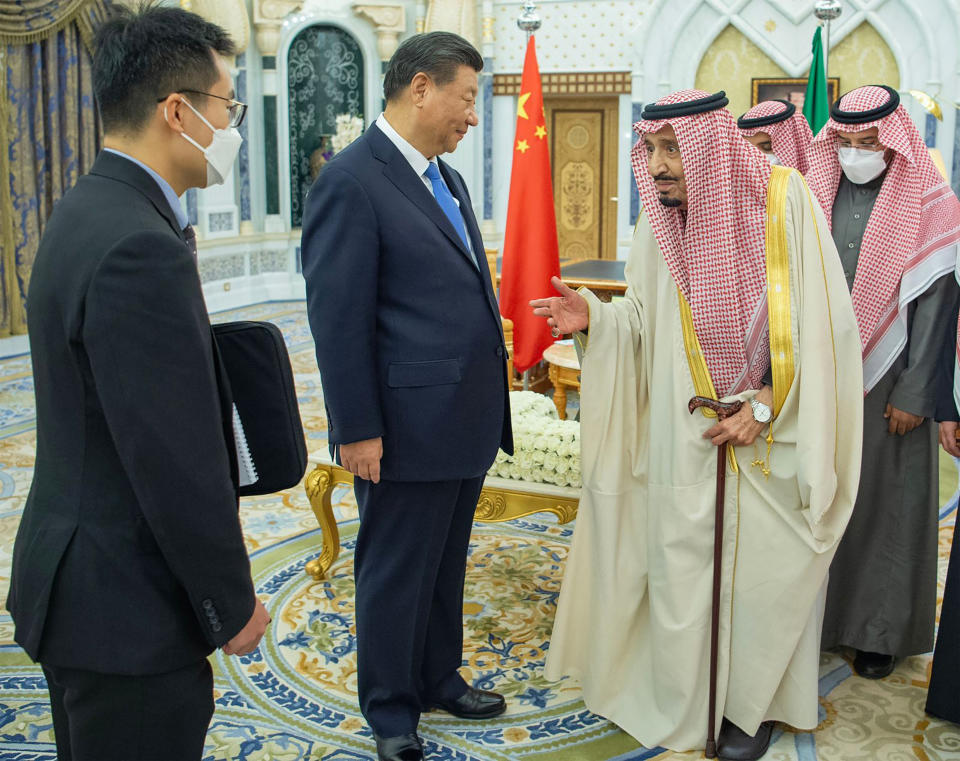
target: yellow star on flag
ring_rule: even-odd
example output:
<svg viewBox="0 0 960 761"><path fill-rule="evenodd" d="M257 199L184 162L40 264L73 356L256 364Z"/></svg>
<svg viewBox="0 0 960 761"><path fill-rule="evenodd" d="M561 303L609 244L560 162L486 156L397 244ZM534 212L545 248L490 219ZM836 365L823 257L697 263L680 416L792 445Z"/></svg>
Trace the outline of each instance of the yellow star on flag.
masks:
<svg viewBox="0 0 960 761"><path fill-rule="evenodd" d="M528 92L520 95L518 100L518 104L517 115L522 118L527 119L529 118L525 110L525 105L528 99L531 97L532 93Z"/></svg>
<svg viewBox="0 0 960 761"><path fill-rule="evenodd" d="M535 136L542 139L546 136L546 131L545 126L541 125L536 127Z"/></svg>
<svg viewBox="0 0 960 761"><path fill-rule="evenodd" d="M529 148L529 146L526 140L519 140L518 143L517 148L521 153L525 153Z"/></svg>

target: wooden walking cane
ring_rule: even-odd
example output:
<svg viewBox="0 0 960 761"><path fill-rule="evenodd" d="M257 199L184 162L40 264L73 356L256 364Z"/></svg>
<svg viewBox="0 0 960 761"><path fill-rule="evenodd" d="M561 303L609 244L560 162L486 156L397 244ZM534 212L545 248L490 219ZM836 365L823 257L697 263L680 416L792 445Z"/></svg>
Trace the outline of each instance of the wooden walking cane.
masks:
<svg viewBox="0 0 960 761"><path fill-rule="evenodd" d="M718 446L714 544L713 579L710 651L710 672L708 702L708 722L706 743L704 753L706 758L717 758L715 716L716 710L717 672L719 625L719 609L720 603L725 481L727 452L727 442ZM738 401L726 403L700 396L696 396L689 401L688 406L691 415L699 408L704 407L713 410L721 421L738 412L742 406L742 402Z"/></svg>

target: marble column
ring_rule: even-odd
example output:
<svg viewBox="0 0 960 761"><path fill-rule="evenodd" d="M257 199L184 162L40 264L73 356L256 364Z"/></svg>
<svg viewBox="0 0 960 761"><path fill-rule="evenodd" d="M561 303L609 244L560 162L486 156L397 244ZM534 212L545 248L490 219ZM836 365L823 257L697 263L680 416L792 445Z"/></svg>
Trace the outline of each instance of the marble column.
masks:
<svg viewBox="0 0 960 761"><path fill-rule="evenodd" d="M951 167L952 188L956 194L960 195L960 112L955 116L954 123L953 148Z"/></svg>
<svg viewBox="0 0 960 761"><path fill-rule="evenodd" d="M938 119L933 114L927 113L925 120L925 133L924 137L927 147L932 148L936 148Z"/></svg>
<svg viewBox="0 0 960 761"><path fill-rule="evenodd" d="M494 6L492 0L482 0L481 8L482 18L482 54L484 58L484 68L480 78L480 88L482 100L482 112L481 117L483 138L482 149L483 171L483 217L481 223L481 233L486 237L494 237L497 233L493 204L493 152L494 138L493 89L495 38Z"/></svg>
<svg viewBox="0 0 960 761"><path fill-rule="evenodd" d="M245 118L238 130L243 138L236 164L239 177L240 232L253 232L250 183L250 152L249 121ZM236 58L235 88L237 100L246 103L248 98L247 81L246 54L241 52Z"/></svg>
<svg viewBox="0 0 960 761"><path fill-rule="evenodd" d="M635 225L640 212L640 202L638 189L635 181L631 180L630 185L630 226ZM631 130L633 124L641 120L641 116L643 103L634 101L632 105L632 109ZM627 171L633 172L632 168Z"/></svg>

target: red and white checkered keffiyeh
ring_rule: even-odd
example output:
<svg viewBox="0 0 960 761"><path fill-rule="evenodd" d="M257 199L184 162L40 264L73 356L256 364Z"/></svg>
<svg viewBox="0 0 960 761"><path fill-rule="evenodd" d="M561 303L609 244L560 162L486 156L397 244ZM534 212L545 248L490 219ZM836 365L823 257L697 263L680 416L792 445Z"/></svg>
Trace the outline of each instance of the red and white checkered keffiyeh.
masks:
<svg viewBox="0 0 960 761"><path fill-rule="evenodd" d="M716 390L722 397L760 386L770 361L766 293L765 229L766 201L771 167L763 155L742 138L731 114L723 108L709 112L654 121L643 120L633 126L641 138L630 153L640 198L669 271L691 307L695 329ZM686 220L680 209L663 207L650 174L642 134L660 131L669 122L677 136L688 194ZM710 93L688 88L655 101L657 105L675 104L707 97Z"/></svg>
<svg viewBox="0 0 960 761"><path fill-rule="evenodd" d="M869 392L898 357L907 343L907 306L941 276L956 269L960 227L960 203L935 166L919 133L902 105L888 115L872 122L844 124L830 118L811 145L808 181L832 227L832 210L842 170L837 155L837 132L858 132L877 126L879 143L894 152L866 228L851 294L863 348L865 392ZM889 103L890 94L879 86L863 86L844 95L838 107L845 112L867 111Z"/></svg>
<svg viewBox="0 0 960 761"><path fill-rule="evenodd" d="M792 115L782 121L760 127L741 129L741 133L747 138L761 132L770 135L773 151L784 165L798 170L805 175L808 170L807 152L814 137L807 121L800 111L795 111ZM759 103L744 114L744 118L751 119L772 116L785 112L789 109L783 102L773 100Z"/></svg>

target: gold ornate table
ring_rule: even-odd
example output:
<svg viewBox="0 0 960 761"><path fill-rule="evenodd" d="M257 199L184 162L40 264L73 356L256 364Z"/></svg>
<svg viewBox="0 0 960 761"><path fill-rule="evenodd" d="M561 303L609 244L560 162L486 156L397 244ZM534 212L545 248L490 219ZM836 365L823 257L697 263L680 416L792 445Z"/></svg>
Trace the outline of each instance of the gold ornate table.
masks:
<svg viewBox="0 0 960 761"><path fill-rule="evenodd" d="M478 501L475 519L481 521L500 522L544 512L554 513L561 524L567 523L575 518L579 501L580 489L487 476ZM306 571L316 579L322 579L340 553L339 533L332 506L332 492L337 485L353 485L353 475L331 461L327 449L310 455L310 463L314 466L305 479L306 494L322 531L322 550L319 557L307 563Z"/></svg>

